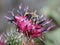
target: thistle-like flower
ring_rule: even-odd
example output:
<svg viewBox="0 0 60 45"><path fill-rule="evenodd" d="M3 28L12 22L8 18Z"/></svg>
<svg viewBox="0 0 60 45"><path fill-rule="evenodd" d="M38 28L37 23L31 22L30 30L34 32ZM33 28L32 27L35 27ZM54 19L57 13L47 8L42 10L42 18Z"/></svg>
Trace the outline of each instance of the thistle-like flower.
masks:
<svg viewBox="0 0 60 45"><path fill-rule="evenodd" d="M21 14L17 14L16 16L13 14L13 11L12 11L12 14L14 18L13 19L10 18L9 17L5 16L6 19L12 22L11 23L14 23L17 26L18 32L22 32L26 37L37 38L37 37L41 37L43 32L44 33L46 31L50 30L51 28L53 28L55 25L53 25L51 24L52 20L49 20L48 18L44 17L44 15L39 16L36 14L36 11L33 12L29 10L28 6L26 8L24 8L25 13L24 14L22 14L21 9L22 8L22 4L19 6L19 10L17 12ZM19 11L20 11L20 12ZM23 15L23 16L22 16Z"/></svg>
<svg viewBox="0 0 60 45"><path fill-rule="evenodd" d="M0 45L5 45L5 43L2 33L0 36Z"/></svg>

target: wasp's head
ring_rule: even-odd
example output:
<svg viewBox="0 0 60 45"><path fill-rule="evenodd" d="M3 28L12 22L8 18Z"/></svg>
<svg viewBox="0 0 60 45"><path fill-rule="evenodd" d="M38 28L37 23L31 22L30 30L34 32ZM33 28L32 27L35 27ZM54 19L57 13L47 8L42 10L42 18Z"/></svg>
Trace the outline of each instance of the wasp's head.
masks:
<svg viewBox="0 0 60 45"><path fill-rule="evenodd" d="M34 12L30 11L31 12L27 12L23 15L28 19L32 19L31 18L34 14Z"/></svg>

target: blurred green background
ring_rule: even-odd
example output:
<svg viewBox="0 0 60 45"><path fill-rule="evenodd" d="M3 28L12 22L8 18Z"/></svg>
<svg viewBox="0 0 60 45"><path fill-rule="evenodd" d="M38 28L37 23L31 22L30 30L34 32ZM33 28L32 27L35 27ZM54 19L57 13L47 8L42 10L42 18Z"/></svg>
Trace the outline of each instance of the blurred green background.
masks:
<svg viewBox="0 0 60 45"><path fill-rule="evenodd" d="M45 45L60 45L60 0L0 0L0 33L5 32L8 29L8 27L10 27L12 25L8 24L8 21L7 21L4 19L4 15L8 15L8 16L11 16L7 13L8 12L8 10L12 10L13 8L15 8L21 3L23 4L23 8L28 5L30 7L31 10L38 10L38 14L40 15L41 13L47 15L49 17L53 19L54 19L55 23L57 24L57 28L50 32L49 32L46 35ZM13 26L13 25L12 26Z"/></svg>

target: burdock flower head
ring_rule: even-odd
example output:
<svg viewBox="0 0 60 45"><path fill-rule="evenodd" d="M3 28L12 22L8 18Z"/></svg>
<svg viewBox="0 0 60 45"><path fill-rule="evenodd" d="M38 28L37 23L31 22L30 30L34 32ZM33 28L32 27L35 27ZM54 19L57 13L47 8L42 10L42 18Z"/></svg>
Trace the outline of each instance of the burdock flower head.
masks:
<svg viewBox="0 0 60 45"><path fill-rule="evenodd" d="M50 20L46 17L43 15L40 16L36 14L36 11L31 11L28 6L25 8L24 9L24 13L22 13L21 7L22 9L22 5L23 4L19 5L19 9L16 11L18 12L16 16L13 12L14 12L14 8L11 12L10 10L11 15L12 13L13 19L9 18L10 17L5 16L6 19L17 26L18 32L22 32L26 37L37 38L37 37L41 37L44 32L49 30L55 26L51 24L52 20Z"/></svg>
<svg viewBox="0 0 60 45"><path fill-rule="evenodd" d="M5 43L2 33L0 36L0 45L5 45Z"/></svg>

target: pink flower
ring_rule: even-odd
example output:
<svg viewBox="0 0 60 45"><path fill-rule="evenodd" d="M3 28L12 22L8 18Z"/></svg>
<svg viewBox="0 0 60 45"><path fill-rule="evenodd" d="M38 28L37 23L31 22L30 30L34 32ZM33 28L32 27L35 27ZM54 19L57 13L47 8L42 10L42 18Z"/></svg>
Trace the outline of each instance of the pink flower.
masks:
<svg viewBox="0 0 60 45"><path fill-rule="evenodd" d="M43 27L39 26L41 25L34 24L33 23L32 28L30 31L30 36L32 36L34 38L38 37L42 35Z"/></svg>
<svg viewBox="0 0 60 45"><path fill-rule="evenodd" d="M42 26L37 24L33 24L33 21L31 20L26 19L26 17L20 16L15 16L15 21L20 32L21 30L26 36L28 33L29 38L30 36L33 37L38 37L42 35L43 27Z"/></svg>
<svg viewBox="0 0 60 45"><path fill-rule="evenodd" d="M0 45L5 45L3 37L3 35L0 35Z"/></svg>
<svg viewBox="0 0 60 45"><path fill-rule="evenodd" d="M21 16L17 15L19 16L15 16L15 24L16 22L18 29L19 27L19 31L26 32L27 29L26 24L27 26L27 19L26 21L25 17Z"/></svg>

